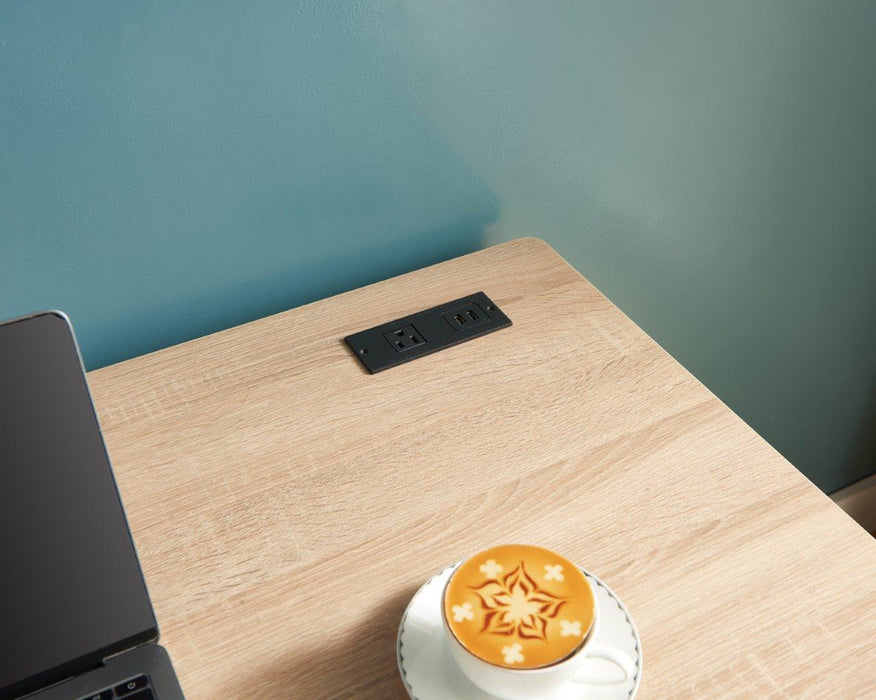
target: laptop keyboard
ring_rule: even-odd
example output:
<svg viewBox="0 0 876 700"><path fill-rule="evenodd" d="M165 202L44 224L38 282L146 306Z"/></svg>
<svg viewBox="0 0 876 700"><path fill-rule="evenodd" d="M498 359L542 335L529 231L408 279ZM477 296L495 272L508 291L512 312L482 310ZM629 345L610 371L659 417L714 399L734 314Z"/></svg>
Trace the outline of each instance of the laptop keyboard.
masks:
<svg viewBox="0 0 876 700"><path fill-rule="evenodd" d="M126 681L113 687L85 696L80 700L114 700L118 698L124 698L124 700L156 700L147 676L141 675Z"/></svg>

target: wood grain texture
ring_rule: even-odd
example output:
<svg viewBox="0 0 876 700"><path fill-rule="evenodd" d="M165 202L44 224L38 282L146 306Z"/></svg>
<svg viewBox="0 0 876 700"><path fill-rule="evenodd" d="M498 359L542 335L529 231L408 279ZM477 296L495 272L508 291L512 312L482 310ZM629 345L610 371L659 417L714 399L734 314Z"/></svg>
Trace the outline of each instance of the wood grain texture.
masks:
<svg viewBox="0 0 876 700"><path fill-rule="evenodd" d="M193 700L227 697L320 698L404 698L395 663L395 632L405 606L420 584L446 564L494 544L517 541L552 547L595 572L621 595L637 621L645 651L642 698L864 698L876 685L876 542L540 240L522 239L90 373L89 378L162 631L187 696ZM364 371L341 340L346 334L479 290L485 291L514 321L513 327L373 376Z"/></svg>

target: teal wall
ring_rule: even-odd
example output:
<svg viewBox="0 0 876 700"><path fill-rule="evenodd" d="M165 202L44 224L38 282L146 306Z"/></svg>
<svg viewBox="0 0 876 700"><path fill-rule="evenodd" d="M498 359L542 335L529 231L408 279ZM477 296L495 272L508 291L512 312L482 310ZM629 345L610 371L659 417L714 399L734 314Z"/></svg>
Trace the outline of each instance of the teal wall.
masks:
<svg viewBox="0 0 876 700"><path fill-rule="evenodd" d="M89 367L106 364L520 235L542 236L823 489L834 490L876 468L876 97L876 2L419 2L67 2L51 1L0 4L0 318L43 307L63 307L74 319Z"/></svg>

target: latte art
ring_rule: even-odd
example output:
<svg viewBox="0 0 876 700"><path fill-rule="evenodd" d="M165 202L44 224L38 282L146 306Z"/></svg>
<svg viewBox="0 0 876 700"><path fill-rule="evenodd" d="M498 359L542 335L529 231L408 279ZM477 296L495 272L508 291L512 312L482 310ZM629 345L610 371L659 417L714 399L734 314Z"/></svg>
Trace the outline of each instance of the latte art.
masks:
<svg viewBox="0 0 876 700"><path fill-rule="evenodd" d="M586 639L594 618L594 597L589 584L580 569L567 559L545 549L528 545L503 545L483 552L460 565L448 582L443 599L444 615L451 632L464 648L482 660L498 666L520 669L544 667L561 661L575 651Z"/></svg>

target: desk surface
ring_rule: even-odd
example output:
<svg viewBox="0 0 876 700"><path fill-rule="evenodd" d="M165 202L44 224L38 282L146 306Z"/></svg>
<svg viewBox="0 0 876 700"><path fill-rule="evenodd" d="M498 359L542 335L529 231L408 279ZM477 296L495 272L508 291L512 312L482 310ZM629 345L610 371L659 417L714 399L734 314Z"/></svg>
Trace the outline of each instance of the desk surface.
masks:
<svg viewBox="0 0 876 700"><path fill-rule="evenodd" d="M190 700L226 697L317 698L406 698L395 665L395 635L400 616L417 586L448 563L499 542L524 541L551 547L595 571L622 596L637 621L646 653L641 698L863 698L876 683L876 542L543 242L522 239L90 373L94 396L166 645ZM365 372L341 340L348 333L480 290L484 291L513 319L513 327L373 376Z"/></svg>

